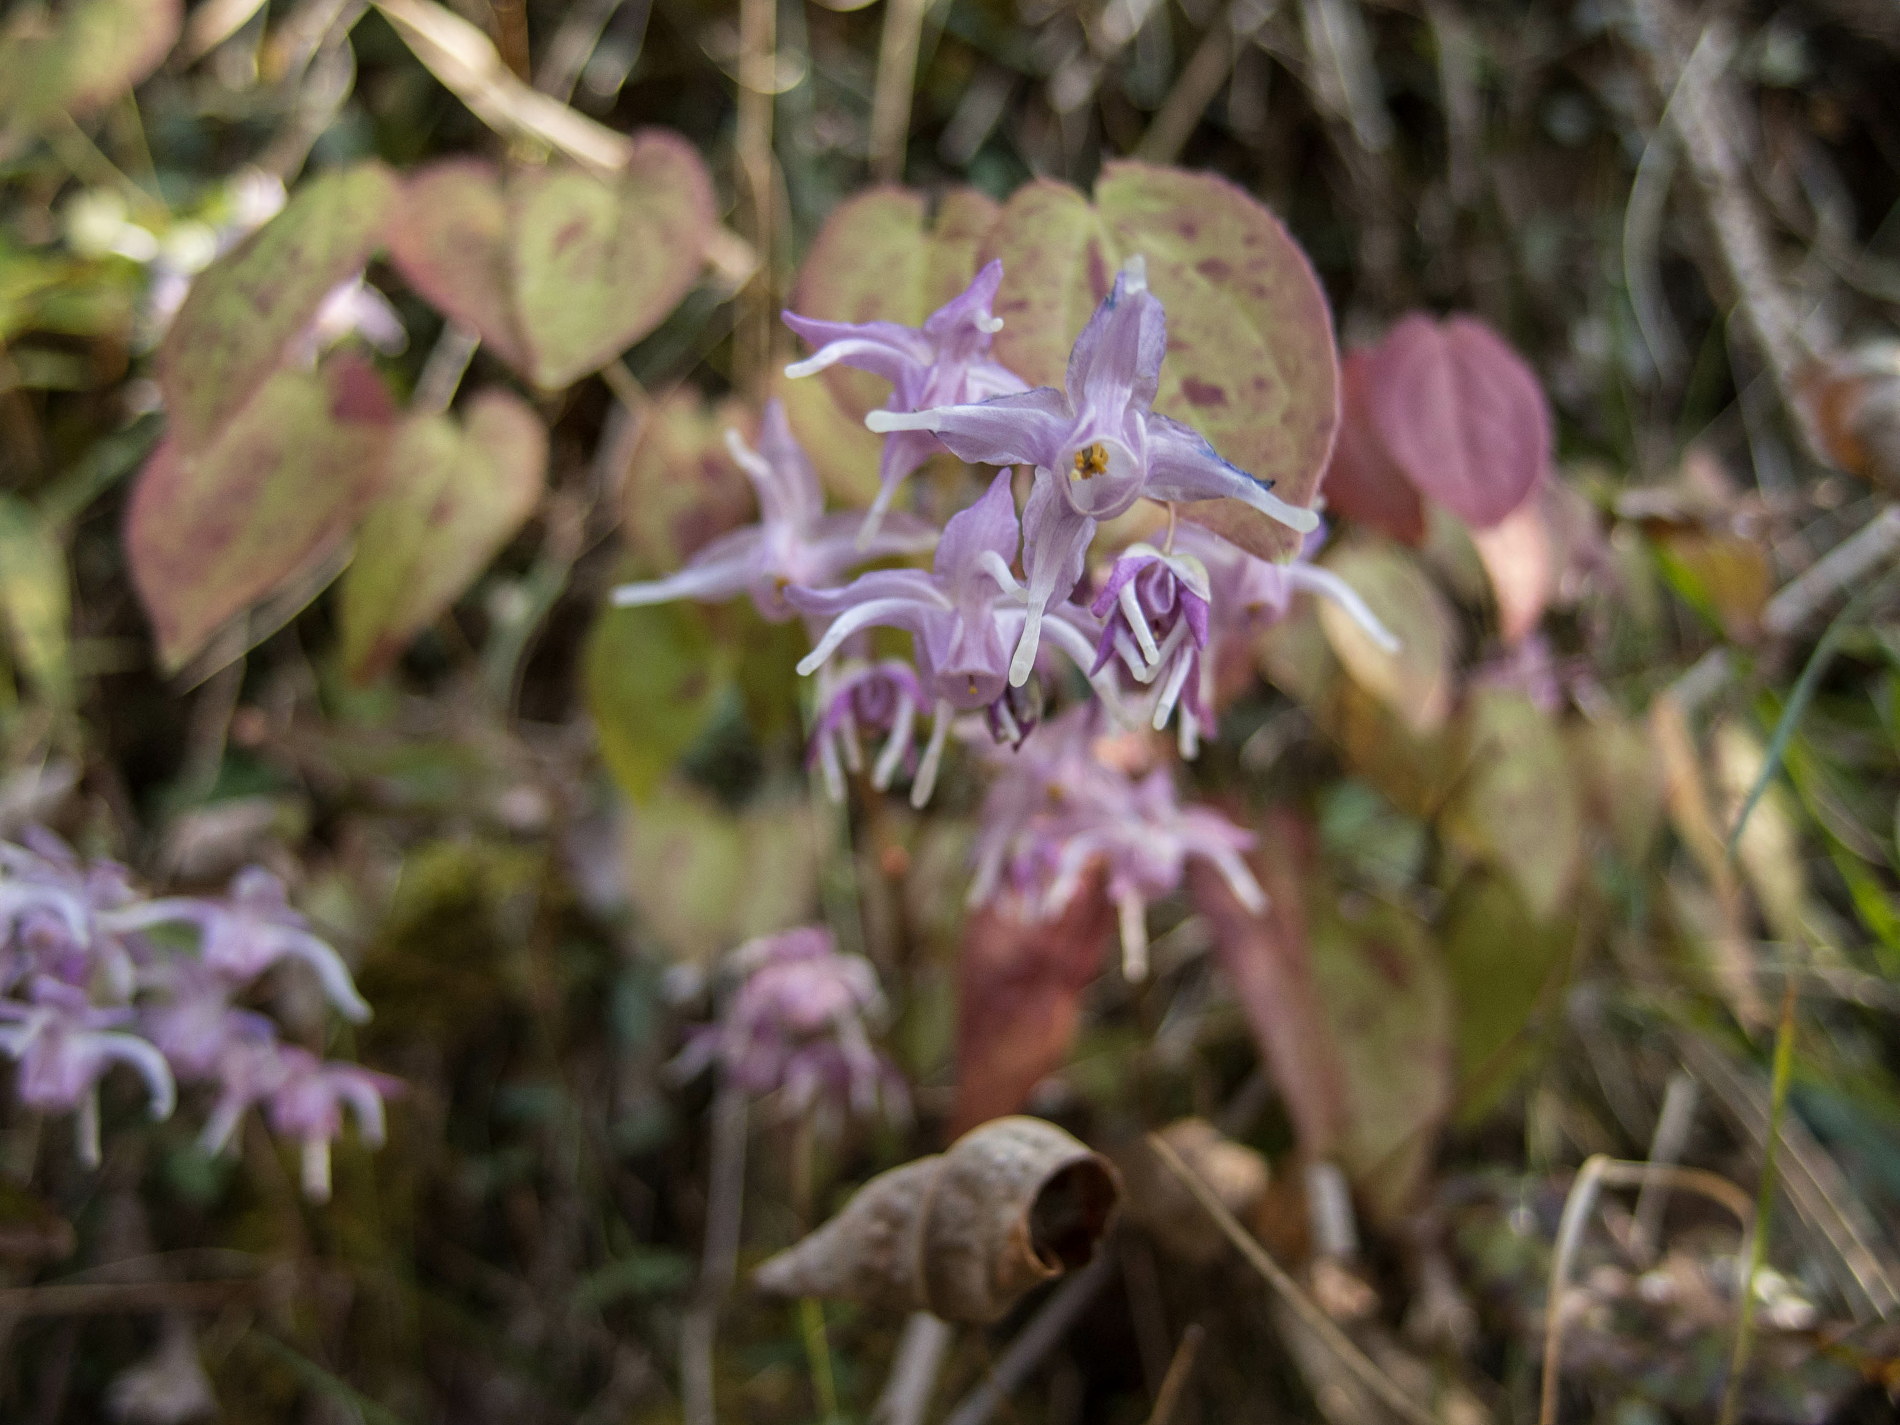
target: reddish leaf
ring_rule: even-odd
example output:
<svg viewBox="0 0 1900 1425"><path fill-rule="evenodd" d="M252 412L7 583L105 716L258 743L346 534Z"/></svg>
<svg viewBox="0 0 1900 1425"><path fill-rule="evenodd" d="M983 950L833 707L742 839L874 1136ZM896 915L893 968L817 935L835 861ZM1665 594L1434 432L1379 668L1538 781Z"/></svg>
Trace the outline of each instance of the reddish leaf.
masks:
<svg viewBox="0 0 1900 1425"><path fill-rule="evenodd" d="M1247 859L1270 899L1266 912L1256 915L1238 903L1224 877L1203 861L1190 863L1187 880L1194 903L1213 924L1217 954L1292 1119L1302 1152L1313 1159L1335 1157L1346 1130L1346 1102L1338 1055L1313 976L1302 882L1310 875L1316 854L1311 826L1287 810L1270 812L1262 831L1261 848Z"/></svg>
<svg viewBox="0 0 1900 1425"><path fill-rule="evenodd" d="M517 369L524 367L523 346L514 313L511 293L508 208L500 170L492 163L475 159L453 159L433 164L408 175L388 235L391 262L418 293L449 318L475 331L495 355Z"/></svg>
<svg viewBox="0 0 1900 1425"><path fill-rule="evenodd" d="M1372 353L1369 375L1372 422L1392 459L1417 488L1475 528L1495 525L1528 498L1551 461L1551 420L1548 403L1533 371L1502 338L1476 318L1458 316L1439 322L1421 313L1404 318Z"/></svg>
<svg viewBox="0 0 1900 1425"><path fill-rule="evenodd" d="M1371 352L1363 350L1348 353L1341 365L1341 417L1338 435L1321 487L1328 514L1338 513L1355 522L1385 532L1410 545L1422 545L1426 531L1425 509L1418 489L1392 459L1373 424L1369 394Z"/></svg>
<svg viewBox="0 0 1900 1425"><path fill-rule="evenodd" d="M306 578L340 547L351 526L381 485L394 414L373 371L356 359L342 357L319 372L281 371L202 449L189 449L175 436L165 441L145 465L128 505L125 540L132 577L156 630L161 664L173 672L202 650L220 628L258 602Z"/></svg>
<svg viewBox="0 0 1900 1425"><path fill-rule="evenodd" d="M309 326L330 291L359 271L375 250L397 193L394 177L381 164L367 163L325 174L301 187L280 214L198 276L164 339L157 356L157 377L165 398L172 439L184 450L199 451L223 437L224 429L282 364L288 344Z"/></svg>
<svg viewBox="0 0 1900 1425"><path fill-rule="evenodd" d="M1496 601L1500 635L1506 644L1516 644L1537 628L1555 592L1558 568L1542 500L1531 497L1494 526L1471 530L1471 537L1490 581Z"/></svg>
<svg viewBox="0 0 1900 1425"><path fill-rule="evenodd" d="M1049 921L1028 920L1001 904L977 909L967 919L959 965L954 1133L1020 1108L1038 1082L1063 1064L1079 1024L1082 993L1098 974L1117 921L1096 875L1060 915Z"/></svg>
<svg viewBox="0 0 1900 1425"><path fill-rule="evenodd" d="M755 497L751 485L733 461L724 441L727 429L737 429L750 440L755 419L736 399L712 405L690 387L681 387L656 399L647 412L626 464L621 491L622 534L637 558L642 573L653 578L674 571L705 543L754 519Z"/></svg>
<svg viewBox="0 0 1900 1425"><path fill-rule="evenodd" d="M995 310L1007 320L994 347L1000 359L1034 384L1060 385L1071 345L1126 257L1144 255L1150 286L1166 307L1170 345L1156 408L1199 429L1225 458L1273 485L1278 496L1300 506L1311 504L1332 445L1338 415L1337 366L1329 308L1305 255L1273 214L1240 188L1216 176L1123 161L1105 165L1092 203L1072 188L1050 181L1031 182L1012 196L987 243L987 255L1004 259L1006 273ZM1299 536L1238 501L1213 501L1184 506L1184 513L1266 558L1295 550Z"/></svg>

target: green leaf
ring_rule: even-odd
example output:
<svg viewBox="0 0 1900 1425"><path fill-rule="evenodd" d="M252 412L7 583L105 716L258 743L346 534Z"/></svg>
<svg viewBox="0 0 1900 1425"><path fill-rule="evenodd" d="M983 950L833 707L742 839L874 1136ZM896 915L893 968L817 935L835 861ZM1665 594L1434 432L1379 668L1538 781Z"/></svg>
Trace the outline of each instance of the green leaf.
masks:
<svg viewBox="0 0 1900 1425"><path fill-rule="evenodd" d="M33 124L63 110L77 118L124 94L155 70L176 43L182 26L182 0L77 0L50 13L40 5L21 6L0 33L0 120Z"/></svg>
<svg viewBox="0 0 1900 1425"><path fill-rule="evenodd" d="M1454 1011L1461 1115L1468 1120L1481 1116L1519 1078L1535 1046L1527 1031L1554 975L1561 972L1574 939L1567 925L1539 922L1506 880L1478 873L1459 887L1447 912L1440 939Z"/></svg>
<svg viewBox="0 0 1900 1425"><path fill-rule="evenodd" d="M702 269L715 218L710 179L697 153L682 137L650 129L634 136L634 148L625 173L612 183L575 168L546 167L517 171L507 185L513 228L514 306L523 333L531 378L544 389L558 389L600 368L659 325L693 286Z"/></svg>
<svg viewBox="0 0 1900 1425"><path fill-rule="evenodd" d="M41 695L59 709L74 704L70 660L70 586L65 551L58 534L30 504L12 495L0 495L0 602L15 663L29 674Z"/></svg>
<svg viewBox="0 0 1900 1425"><path fill-rule="evenodd" d="M704 613L691 603L674 603L630 608L605 608L597 617L587 637L583 666L585 696L609 771L623 792L637 803L651 797L680 758L707 726L733 677L727 650L710 636Z"/></svg>
<svg viewBox="0 0 1900 1425"><path fill-rule="evenodd" d="M157 356L157 374L171 422L171 439L186 451L199 451L209 446L285 360L287 346L311 324L329 291L358 272L377 248L397 191L393 174L374 162L328 173L303 186L276 217L198 276L162 343Z"/></svg>
<svg viewBox="0 0 1900 1425"><path fill-rule="evenodd" d="M1400 643L1395 653L1378 646L1357 622L1331 600L1318 601L1319 620L1328 642L1352 679L1392 711L1418 736L1427 736L1442 727L1450 712L1455 685L1458 633L1454 616L1433 581L1413 557L1399 547L1385 542L1355 541L1329 554L1325 564L1355 590Z"/></svg>
<svg viewBox="0 0 1900 1425"><path fill-rule="evenodd" d="M622 534L646 576L657 576L677 570L690 554L729 530L753 521L756 507L755 492L726 449L724 432L735 428L750 440L757 418L736 399L711 405L692 387L681 387L655 399L645 416L621 486Z"/></svg>
<svg viewBox="0 0 1900 1425"><path fill-rule="evenodd" d="M446 316L476 332L492 354L519 371L526 371L525 347L514 311L511 279L510 212L501 172L494 164L479 159L449 159L422 168L406 177L388 233L390 259L408 283Z"/></svg>
<svg viewBox="0 0 1900 1425"><path fill-rule="evenodd" d="M546 430L533 410L513 394L489 389L470 400L463 425L441 414L412 416L397 430L390 447L391 481L366 516L340 595L344 663L358 681L368 681L397 658L413 637L453 604L533 511L544 488L548 453Z"/></svg>
<svg viewBox="0 0 1900 1425"><path fill-rule="evenodd" d="M1272 213L1241 189L1216 176L1123 161L1106 164L1091 203L1073 188L1047 180L1026 185L1010 199L986 245L986 255L1003 258L1006 273L995 310L1007 322L995 341L997 357L1033 384L1061 386L1070 347L1127 257L1146 258L1149 284L1167 310L1169 347L1156 408L1201 430L1223 457L1273 486L1282 499L1310 506L1331 448L1337 422L1338 365L1326 299L1303 252ZM1285 557L1297 547L1298 536L1246 505L1225 500L1192 504L1182 512L1265 558Z"/></svg>
<svg viewBox="0 0 1900 1425"><path fill-rule="evenodd" d="M1555 917L1575 883L1582 857L1582 798L1558 723L1521 694L1500 687L1474 691L1467 714L1470 755L1467 780L1444 819L1444 831L1452 840L1509 875L1531 911L1541 921Z"/></svg>
<svg viewBox="0 0 1900 1425"><path fill-rule="evenodd" d="M348 357L332 361L321 372L283 371L273 376L209 446L194 450L174 436L160 445L142 471L129 501L125 537L130 573L157 632L161 665L174 672L204 648L219 629L257 603L310 577L340 548L351 527L382 484L393 413L378 379L365 364Z"/></svg>

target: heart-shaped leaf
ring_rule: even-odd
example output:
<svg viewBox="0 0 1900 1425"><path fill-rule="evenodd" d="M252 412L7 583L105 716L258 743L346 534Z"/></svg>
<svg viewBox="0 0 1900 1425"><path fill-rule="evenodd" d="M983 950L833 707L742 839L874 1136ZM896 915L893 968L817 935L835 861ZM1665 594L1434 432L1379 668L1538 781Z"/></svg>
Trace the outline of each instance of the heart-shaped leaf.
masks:
<svg viewBox="0 0 1900 1425"><path fill-rule="evenodd" d="M1520 693L1502 688L1483 688L1473 693L1467 715L1471 754L1465 784L1442 823L1447 836L1510 876L1532 914L1546 921L1559 910L1581 867L1583 800L1557 722Z"/></svg>
<svg viewBox="0 0 1900 1425"><path fill-rule="evenodd" d="M753 520L757 501L752 486L734 462L725 444L725 432L734 428L750 441L756 421L736 399L711 406L691 388L682 387L655 400L646 413L625 469L621 489L622 533L646 578L675 572L690 555L719 535Z"/></svg>
<svg viewBox="0 0 1900 1425"><path fill-rule="evenodd" d="M377 248L397 191L393 175L379 163L367 163L327 173L300 188L280 214L198 276L159 348L156 373L169 413L170 438L184 451L199 451L220 437L223 428L283 363L286 347L311 324L327 294L359 270Z"/></svg>
<svg viewBox="0 0 1900 1425"><path fill-rule="evenodd" d="M1427 527L1425 509L1418 489L1391 458L1372 423L1370 384L1371 353L1364 350L1349 353L1340 364L1341 414L1338 434L1321 487L1329 516L1335 513L1415 546L1424 542Z"/></svg>
<svg viewBox="0 0 1900 1425"><path fill-rule="evenodd" d="M583 657L584 692L608 769L623 793L638 804L652 798L683 753L702 735L733 685L732 653L712 633L705 609L686 601L665 604L601 610L589 631Z"/></svg>
<svg viewBox="0 0 1900 1425"><path fill-rule="evenodd" d="M0 33L0 117L29 124L63 111L78 118L123 94L155 70L176 43L182 26L183 8L180 0L73 0L51 15L39 6L21 6Z"/></svg>
<svg viewBox="0 0 1900 1425"><path fill-rule="evenodd" d="M1475 529L1495 525L1527 499L1550 464L1552 449L1551 415L1544 392L1531 368L1501 336L1477 319L1459 315L1440 322L1420 313L1403 318L1372 353L1368 376L1372 424L1391 459L1418 488Z"/></svg>
<svg viewBox="0 0 1900 1425"><path fill-rule="evenodd" d="M390 482L365 518L341 592L342 655L353 676L363 682L387 668L414 636L451 606L534 509L545 484L548 435L536 413L516 396L490 389L471 399L463 426L444 414L413 415L396 430L389 451Z"/></svg>
<svg viewBox="0 0 1900 1425"><path fill-rule="evenodd" d="M1167 311L1169 345L1155 409L1198 428L1226 459L1273 485L1278 496L1299 505L1311 505L1332 445L1337 421L1337 362L1328 305L1306 257L1273 214L1239 188L1219 177L1127 161L1106 164L1091 203L1073 188L1046 180L1026 185L1009 200L987 242L985 256L1002 258L1006 275L994 310L1007 321L995 342L997 357L1033 384L1061 386L1071 346L1126 257L1145 256L1149 283ZM1186 506L1183 512L1263 557L1284 557L1297 548L1298 536L1243 503L1214 500Z"/></svg>
<svg viewBox="0 0 1900 1425"><path fill-rule="evenodd" d="M356 519L382 485L393 411L377 377L364 363L345 357L316 372L285 370L275 374L209 445L194 450L175 436L164 441L144 467L127 507L125 541L131 574L158 635L160 662L173 672L202 649L220 628L252 605L309 574L340 546Z"/></svg>
<svg viewBox="0 0 1900 1425"><path fill-rule="evenodd" d="M475 331L493 354L519 371L525 368L524 346L514 312L511 287L510 212L501 171L494 164L470 158L440 161L407 176L387 235L391 262L415 290L449 318Z"/></svg>
<svg viewBox="0 0 1900 1425"><path fill-rule="evenodd" d="M1456 622L1434 582L1405 551L1390 545L1351 543L1328 555L1327 565L1358 593L1399 642L1396 653L1378 645L1355 620L1330 600L1319 602L1319 618L1329 644L1355 682L1379 699L1417 734L1430 734L1442 726L1452 707L1458 639Z"/></svg>
<svg viewBox="0 0 1900 1425"><path fill-rule="evenodd" d="M70 644L71 599L66 554L57 530L30 504L16 496L0 494L0 608L15 663L32 678L41 696L59 708L71 708L73 696Z"/></svg>
<svg viewBox="0 0 1900 1425"><path fill-rule="evenodd" d="M507 185L511 212L513 299L532 379L545 389L558 389L600 368L658 325L685 296L699 276L715 220L711 180L697 152L681 137L655 129L636 134L625 172L608 181L580 169L549 166L516 171Z"/></svg>
<svg viewBox="0 0 1900 1425"><path fill-rule="evenodd" d="M1533 917L1509 882L1489 874L1476 874L1460 885L1446 913L1440 939L1455 1011L1461 1118L1472 1122L1518 1079L1536 1045L1530 1031L1539 1006L1550 1009L1549 992L1554 976L1561 975L1575 941L1574 928L1560 921L1546 922Z"/></svg>

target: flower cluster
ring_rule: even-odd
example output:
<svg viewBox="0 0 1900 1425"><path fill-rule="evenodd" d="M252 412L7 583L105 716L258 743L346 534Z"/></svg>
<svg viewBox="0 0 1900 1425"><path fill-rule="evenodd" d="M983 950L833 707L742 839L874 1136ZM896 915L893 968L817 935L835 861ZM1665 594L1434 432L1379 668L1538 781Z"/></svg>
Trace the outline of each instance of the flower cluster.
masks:
<svg viewBox="0 0 1900 1425"><path fill-rule="evenodd" d="M347 1018L360 1022L370 1014L341 958L288 903L281 880L259 867L240 872L223 898L145 898L122 867L109 862L82 863L58 837L34 828L20 845L0 843L0 1051L17 1063L16 1091L23 1104L44 1114L76 1113L78 1152L90 1166L100 1159L99 1084L115 1065L124 1064L142 1077L154 1118L172 1114L179 1084L207 1086L214 1101L202 1142L209 1153L226 1148L247 1110L258 1106L275 1131L300 1142L306 1191L316 1199L328 1196L330 1145L342 1133L342 1108L349 1107L366 1142L381 1142L384 1098L398 1087L395 1081L347 1063L324 1062L304 1049L281 1042L274 1021L241 1003L258 980L281 962L294 961L312 971L330 1003Z"/></svg>
<svg viewBox="0 0 1900 1425"><path fill-rule="evenodd" d="M1145 977L1148 958L1147 907L1180 888L1190 857L1210 862L1245 906L1264 910L1266 898L1242 857L1256 838L1208 808L1182 805L1166 766L1147 766L1146 747L1101 733L1095 708L1083 704L1038 729L1002 767L986 794L975 849L976 870L969 897L974 905L1009 896L1029 919L1049 919L1059 914L1098 870L1119 917L1125 975L1132 981Z"/></svg>
<svg viewBox="0 0 1900 1425"><path fill-rule="evenodd" d="M751 1096L778 1094L789 1117L842 1104L863 1115L882 1107L899 1114L908 1106L900 1076L871 1046L865 1023L881 1011L882 999L872 965L860 956L840 953L829 930L809 925L753 940L733 951L729 964L742 977L717 1022L693 1033L674 1066L686 1077L716 1063L733 1084Z"/></svg>

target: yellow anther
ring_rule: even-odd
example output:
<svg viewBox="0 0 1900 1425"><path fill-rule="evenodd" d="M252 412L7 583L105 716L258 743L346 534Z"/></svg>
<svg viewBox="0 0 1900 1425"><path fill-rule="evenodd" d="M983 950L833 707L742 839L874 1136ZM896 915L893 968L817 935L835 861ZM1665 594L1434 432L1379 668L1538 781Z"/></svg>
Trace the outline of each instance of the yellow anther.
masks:
<svg viewBox="0 0 1900 1425"><path fill-rule="evenodd" d="M1107 472L1109 465L1108 450L1102 442L1096 442L1076 451L1073 456L1074 477L1085 480Z"/></svg>

